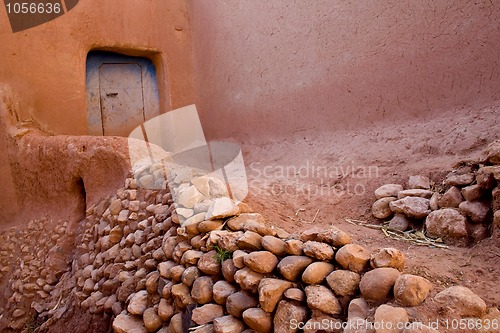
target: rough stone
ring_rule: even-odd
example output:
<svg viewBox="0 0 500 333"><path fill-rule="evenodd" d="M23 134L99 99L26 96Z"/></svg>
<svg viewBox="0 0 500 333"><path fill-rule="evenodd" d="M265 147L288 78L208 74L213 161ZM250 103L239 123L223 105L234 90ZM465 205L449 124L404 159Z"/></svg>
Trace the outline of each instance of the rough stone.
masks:
<svg viewBox="0 0 500 333"><path fill-rule="evenodd" d="M326 262L313 262L306 268L302 275L302 281L307 284L321 284L326 277L333 271L335 267L331 264Z"/></svg>
<svg viewBox="0 0 500 333"><path fill-rule="evenodd" d="M210 220L215 220L229 217L237 215L239 212L239 208L229 197L225 197L215 199L205 215L205 219Z"/></svg>
<svg viewBox="0 0 500 333"><path fill-rule="evenodd" d="M326 279L327 283L336 295L341 296L345 296L354 295L358 290L361 277L358 273L347 270L335 270L328 275Z"/></svg>
<svg viewBox="0 0 500 333"><path fill-rule="evenodd" d="M202 306L193 309L192 314L192 319L195 323L199 325L203 325L212 322L216 318L222 317L224 314L224 309L221 305L213 304L206 304Z"/></svg>
<svg viewBox="0 0 500 333"><path fill-rule="evenodd" d="M357 298L352 300L349 304L348 309L348 319L356 319L354 318L364 319L366 318L370 309L368 304L365 299L361 298Z"/></svg>
<svg viewBox="0 0 500 333"><path fill-rule="evenodd" d="M240 318L242 317L242 313L247 309L255 307L259 304L258 300L250 294L243 291L244 292L237 292L232 294L227 298L226 303L226 309L229 314L235 317Z"/></svg>
<svg viewBox="0 0 500 333"><path fill-rule="evenodd" d="M318 310L331 315L336 315L342 313L342 308L339 301L335 296L331 290L324 286L320 285L315 285L311 286L307 286L305 289L306 297L308 306L312 309Z"/></svg>
<svg viewBox="0 0 500 333"><path fill-rule="evenodd" d="M426 230L428 235L434 237L440 237L453 239L457 239L467 237L466 222L467 222L466 218L457 211L453 209L448 208L432 211L426 219L425 224Z"/></svg>
<svg viewBox="0 0 500 333"><path fill-rule="evenodd" d="M306 298L305 299L305 294L301 289L297 288L290 288L285 291L284 296L287 299L296 301L301 302L303 302Z"/></svg>
<svg viewBox="0 0 500 333"><path fill-rule="evenodd" d="M292 255L299 256L303 254L303 250L304 244L302 241L294 239L290 239L285 242L285 252L290 255Z"/></svg>
<svg viewBox="0 0 500 333"><path fill-rule="evenodd" d="M304 248L303 250L304 254L310 257L314 258L318 260L328 260L326 261L333 259L334 255L334 251L332 247L329 245L324 243L313 241L308 241L304 243Z"/></svg>
<svg viewBox="0 0 500 333"><path fill-rule="evenodd" d="M203 276L196 279L193 284L192 288L191 293L192 298L199 304L205 304L211 302L213 299L213 282L211 277Z"/></svg>
<svg viewBox="0 0 500 333"><path fill-rule="evenodd" d="M363 247L359 245L355 244L347 244L339 249L335 255L335 259L340 266L346 269L359 273L363 271L368 268L370 259L370 253Z"/></svg>
<svg viewBox="0 0 500 333"><path fill-rule="evenodd" d="M453 172L452 172L447 175L445 182L445 185L450 186L465 186L469 185L474 181L475 177L473 173L464 173L460 174Z"/></svg>
<svg viewBox="0 0 500 333"><path fill-rule="evenodd" d="M409 217L420 219L424 218L430 213L429 204L429 199L418 197L404 197L404 198L389 202L389 205L392 211L396 213L400 213L404 214Z"/></svg>
<svg viewBox="0 0 500 333"><path fill-rule="evenodd" d="M362 295L366 300L375 301L382 301L387 299L390 295L395 282L401 273L397 270L393 268L377 268L365 273L361 279L359 287Z"/></svg>
<svg viewBox="0 0 500 333"><path fill-rule="evenodd" d="M237 287L223 280L220 280L215 283L213 287L213 297L216 303L223 305L225 304L228 297L237 291Z"/></svg>
<svg viewBox="0 0 500 333"><path fill-rule="evenodd" d="M294 333L298 332L298 327L294 327L289 324L293 321L298 323L306 321L308 314L308 310L303 306L295 302L282 300L279 303L273 320L274 332L287 333Z"/></svg>
<svg viewBox="0 0 500 333"><path fill-rule="evenodd" d="M445 308L450 310L463 317L482 317L486 312L486 306L485 302L468 288L460 286L452 286L442 291L435 296L434 300L439 303Z"/></svg>
<svg viewBox="0 0 500 333"><path fill-rule="evenodd" d="M154 308L149 308L144 312L143 317L143 319L144 325L147 331L150 332L154 332L158 330L161 326L162 325L162 321L161 319Z"/></svg>
<svg viewBox="0 0 500 333"><path fill-rule="evenodd" d="M408 180L408 188L411 189L422 189L429 190L430 188L430 181L428 177L420 175L413 175L415 176L410 176Z"/></svg>
<svg viewBox="0 0 500 333"><path fill-rule="evenodd" d="M220 273L221 271L221 266L216 257L216 253L217 254L215 250L211 250L203 255L201 257L198 261L197 266L200 270L202 272L208 275L216 275Z"/></svg>
<svg viewBox="0 0 500 333"><path fill-rule="evenodd" d="M352 237L345 232L333 226L328 226L319 231L317 235L317 240L331 245L335 247L341 247L352 242Z"/></svg>
<svg viewBox="0 0 500 333"><path fill-rule="evenodd" d="M243 331L244 329L244 325L241 321L234 317L230 315L226 316L225 316L214 319L213 322L214 333L239 333Z"/></svg>
<svg viewBox="0 0 500 333"><path fill-rule="evenodd" d="M483 196L484 192L480 185L476 184L472 185L470 185L461 189L461 193L465 200L470 202L478 200Z"/></svg>
<svg viewBox="0 0 500 333"><path fill-rule="evenodd" d="M403 232L407 230L410 224L410 220L406 215L398 213L396 213L393 218L389 221L389 225L388 225L390 229L398 230Z"/></svg>
<svg viewBox="0 0 500 333"><path fill-rule="evenodd" d="M191 186L181 191L177 199L177 203L181 205L186 208L193 208L195 204L201 202L203 199L203 194L202 194L197 190L195 186Z"/></svg>
<svg viewBox="0 0 500 333"><path fill-rule="evenodd" d="M262 236L255 232L251 231L247 231L238 239L237 244L237 246L242 250L253 251L257 251L261 249L262 247L261 242L262 240Z"/></svg>
<svg viewBox="0 0 500 333"><path fill-rule="evenodd" d="M409 322L409 318L407 313L405 309L391 306L384 304L378 307L375 312L374 318L374 322L377 323L379 327L375 331L375 333L398 333L401 331L398 327L403 327Z"/></svg>
<svg viewBox="0 0 500 333"><path fill-rule="evenodd" d="M400 251L394 248L383 248L375 251L371 254L370 264L372 268L389 267L395 268L399 270L403 270L405 263L405 258L404 254Z"/></svg>
<svg viewBox="0 0 500 333"><path fill-rule="evenodd" d="M276 237L272 236L264 236L261 241L262 247L267 250L271 252L277 256L283 256L285 253L285 241Z"/></svg>
<svg viewBox="0 0 500 333"><path fill-rule="evenodd" d="M119 333L148 333L140 317L132 316L125 313L121 313L113 320L113 324L112 324L114 332Z"/></svg>
<svg viewBox="0 0 500 333"><path fill-rule="evenodd" d="M141 290L134 294L131 299L127 308L127 309L130 314L137 315L142 315L147 308L148 302L148 295L147 291L143 290Z"/></svg>
<svg viewBox="0 0 500 333"><path fill-rule="evenodd" d="M235 281L243 290L247 290L252 292L256 292L258 288L260 282L265 276L265 275L254 271L247 267L241 269L236 272L234 277Z"/></svg>
<svg viewBox="0 0 500 333"><path fill-rule="evenodd" d="M376 218L380 219L384 219L388 218L393 215L393 211L390 207L390 203L398 199L395 197L383 197L374 202L372 206L372 215Z"/></svg>
<svg viewBox="0 0 500 333"><path fill-rule="evenodd" d="M277 266L278 270L282 276L288 280L292 281L296 281L300 275L301 275L308 265L314 261L310 257L302 256L289 256L282 259Z"/></svg>
<svg viewBox="0 0 500 333"><path fill-rule="evenodd" d="M405 190L398 192L398 194L397 198L400 199L401 199L408 196L419 197L430 199L434 192L430 191L431 190L419 189L407 189L409 190Z"/></svg>
<svg viewBox="0 0 500 333"><path fill-rule="evenodd" d="M277 257L272 253L268 251L258 251L247 254L244 258L244 264L249 268L256 272L265 274L270 273L275 269L279 261Z"/></svg>
<svg viewBox="0 0 500 333"><path fill-rule="evenodd" d="M265 311L260 308L249 308L243 312L242 316L245 323L252 329L258 332L266 333L272 331L273 319L271 314Z"/></svg>
<svg viewBox="0 0 500 333"><path fill-rule="evenodd" d="M475 201L471 202L465 201L459 205L459 209L461 213L468 217L471 222L476 223L481 223L486 222L490 215L490 210L489 205L481 201Z"/></svg>
<svg viewBox="0 0 500 333"><path fill-rule="evenodd" d="M265 278L260 281L258 289L260 306L264 311L269 312L273 312L276 306L281 299L284 292L288 289L292 287L292 283L283 280L271 278Z"/></svg>
<svg viewBox="0 0 500 333"><path fill-rule="evenodd" d="M234 276L238 269L236 268L232 259L228 259L223 261L221 268L223 276L225 280L231 283L234 282Z"/></svg>
<svg viewBox="0 0 500 333"><path fill-rule="evenodd" d="M459 188L455 186L452 186L442 195L438 201L438 203L439 207L444 208L457 208L464 199Z"/></svg>
<svg viewBox="0 0 500 333"><path fill-rule="evenodd" d="M397 278L393 289L394 291L395 300L401 305L410 307L420 305L427 297L432 288L432 285L430 281L422 277L414 275L408 274L403 274Z"/></svg>
<svg viewBox="0 0 500 333"><path fill-rule="evenodd" d="M398 192L403 190L403 186L399 184L385 184L376 189L374 193L376 198L378 199L386 197L397 197Z"/></svg>

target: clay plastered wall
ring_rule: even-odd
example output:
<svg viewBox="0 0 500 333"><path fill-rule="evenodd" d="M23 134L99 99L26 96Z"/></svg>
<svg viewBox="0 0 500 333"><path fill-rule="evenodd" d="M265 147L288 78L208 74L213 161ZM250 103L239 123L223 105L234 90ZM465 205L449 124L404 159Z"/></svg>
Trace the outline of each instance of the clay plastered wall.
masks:
<svg viewBox="0 0 500 333"><path fill-rule="evenodd" d="M157 66L161 103L163 111L189 104L193 102L192 72L186 8L184 0L165 1L161 0L142 1L132 0L98 0L81 0L75 8L58 18L42 25L20 32L12 33L4 4L0 5L0 80L8 85L21 97L20 106L22 120L34 119L45 130L58 134L87 134L87 122L85 92L85 65L87 53L92 48L110 47L117 51L128 53L133 49L152 53L157 52L154 61L156 65L161 62L163 66Z"/></svg>
<svg viewBox="0 0 500 333"><path fill-rule="evenodd" d="M500 7L493 1L429 1L336 1L328 0L306 1L272 0L254 1L204 1L190 0L195 69L197 76L198 101L206 134L212 137L235 137L245 140L292 134L304 130L332 130L349 127L364 126L375 121L392 121L409 117L420 117L469 105L483 105L500 98L499 84L500 40Z"/></svg>

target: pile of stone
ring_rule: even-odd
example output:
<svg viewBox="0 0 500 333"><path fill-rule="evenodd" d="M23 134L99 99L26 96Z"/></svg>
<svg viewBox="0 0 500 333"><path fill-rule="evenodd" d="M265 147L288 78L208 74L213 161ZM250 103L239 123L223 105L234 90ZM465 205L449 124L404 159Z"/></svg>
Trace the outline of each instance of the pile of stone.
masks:
<svg viewBox="0 0 500 333"><path fill-rule="evenodd" d="M428 177L419 175L409 177L406 189L400 184L386 184L376 189L375 194L376 200L372 207L372 213L374 217L388 222L388 227L395 230L404 231L408 230L411 226L416 228L424 226L427 235L435 238L439 237L449 242L465 245L483 239L493 233L498 240L500 221L500 142L495 142L489 146L485 153L485 159L480 163L465 163L448 174L441 184L433 184Z"/></svg>
<svg viewBox="0 0 500 333"><path fill-rule="evenodd" d="M81 254L73 265L77 294L82 308L95 314L114 313L113 329L117 332L186 332L190 328L190 332L297 332L301 328L305 332L317 332L325 328L320 326L328 320L328 332L342 332L346 326L356 329L370 321L410 323L405 307L419 306L428 297L432 284L423 277L402 273L405 261L403 253L393 248L384 248L371 252L359 245L352 244L350 235L334 227L315 228L298 235L291 235L281 229L269 225L260 214L253 212L245 203L236 204L219 190L221 196L209 199L198 189L196 184L207 184L206 193L210 193L210 184L219 184L215 179L191 180L178 195L179 202L175 203L168 189L155 191L138 188L136 178L130 178L116 196L90 209L86 222L90 227L83 235L79 250ZM486 311L486 306L480 298L473 306L473 315L480 316ZM417 332L409 328L406 332Z"/></svg>

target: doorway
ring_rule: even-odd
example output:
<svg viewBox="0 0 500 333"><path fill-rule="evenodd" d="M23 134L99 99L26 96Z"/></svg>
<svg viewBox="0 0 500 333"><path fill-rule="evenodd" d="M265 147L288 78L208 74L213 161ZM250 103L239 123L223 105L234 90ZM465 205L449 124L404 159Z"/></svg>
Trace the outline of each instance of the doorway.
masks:
<svg viewBox="0 0 500 333"><path fill-rule="evenodd" d="M90 135L120 136L128 136L132 130L147 120L159 115L159 98L155 67L151 60L141 57L133 57L111 52L93 51L88 54L86 70L87 108L88 129Z"/></svg>

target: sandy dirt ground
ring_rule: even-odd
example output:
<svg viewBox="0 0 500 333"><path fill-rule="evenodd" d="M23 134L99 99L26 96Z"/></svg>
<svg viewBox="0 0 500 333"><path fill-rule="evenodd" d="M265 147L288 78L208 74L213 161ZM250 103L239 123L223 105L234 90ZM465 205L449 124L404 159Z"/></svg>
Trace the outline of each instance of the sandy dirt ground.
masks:
<svg viewBox="0 0 500 333"><path fill-rule="evenodd" d="M484 299L488 306L500 307L500 290L498 286L498 277L500 273L500 251L491 237L469 247L430 248L388 238L380 231L348 223L345 218L356 219L375 224L381 223L371 216L370 208L375 199L373 192L379 186L388 183L399 183L405 185L410 175L426 175L438 185L457 162L471 160L479 161L483 149L491 142L500 138L500 103L483 109L465 108L440 114L432 118L417 119L395 122L388 119L361 130L326 133L305 132L264 144L245 144L243 148L250 187L250 193L247 200L255 210L260 212L271 222L291 232L298 232L314 226L334 225L350 233L356 243L363 245L370 250L382 247L394 247L404 252L407 259L406 272L418 274L430 279L434 285L433 295L451 285L462 285L468 287ZM436 305L429 301L414 309L414 315L422 320L436 320Z"/></svg>

